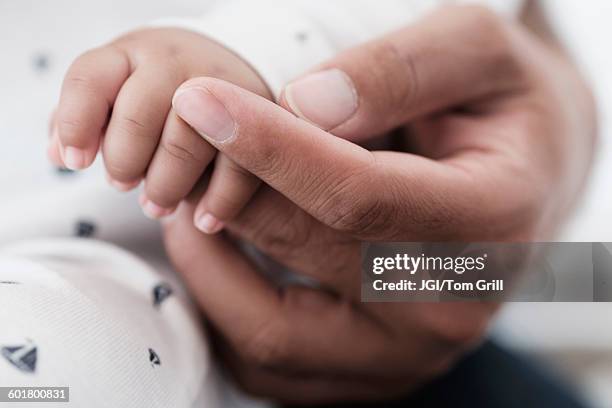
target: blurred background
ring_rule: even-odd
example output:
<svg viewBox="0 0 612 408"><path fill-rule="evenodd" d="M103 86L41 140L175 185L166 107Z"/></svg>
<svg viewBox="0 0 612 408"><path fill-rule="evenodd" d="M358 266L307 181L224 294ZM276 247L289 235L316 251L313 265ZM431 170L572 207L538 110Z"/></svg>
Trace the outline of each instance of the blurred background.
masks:
<svg viewBox="0 0 612 408"><path fill-rule="evenodd" d="M62 77L70 62L83 51L160 17L202 15L213 0L38 0L0 0L0 137L4 139L5 151L0 151L0 186L4 178L19 176L24 184L43 185L54 175L42 166L34 166L19 159L32 154L23 155L21 149L35 150L41 161L46 161L45 153L48 117L57 100ZM571 380L596 407L612 407L612 326L609 322L612 314L612 304L568 303L563 304L519 303L507 305L493 327L493 335L508 346L547 362L549 366ZM547 0L542 3L555 28L590 80L599 103L601 137L592 177L585 191L581 205L562 233L560 240L575 241L612 241L612 90L612 55L607 39L612 38L612 2L596 1ZM3 192L3 197L10 197L11 190Z"/></svg>
<svg viewBox="0 0 612 408"><path fill-rule="evenodd" d="M494 334L501 342L547 361L553 370L558 370L582 389L584 395L597 407L612 407L612 307L612 303L516 303L506 305L499 317L494 329ZM612 15L612 2L597 1L545 0L540 2L560 38L577 61L590 82L599 104L600 139L592 175L575 215L568 223L560 237L560 241L612 242L612 74L612 53L605 40L612 37L612 26L609 20Z"/></svg>

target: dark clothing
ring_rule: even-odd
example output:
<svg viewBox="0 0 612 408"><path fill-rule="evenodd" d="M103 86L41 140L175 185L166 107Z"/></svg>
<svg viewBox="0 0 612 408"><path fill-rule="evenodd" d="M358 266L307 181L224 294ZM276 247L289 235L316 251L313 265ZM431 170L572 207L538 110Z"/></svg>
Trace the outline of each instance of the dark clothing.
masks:
<svg viewBox="0 0 612 408"><path fill-rule="evenodd" d="M380 407L390 408L401 407L418 408L422 407L481 408L588 408L586 404L564 384L532 363L504 349L489 340L479 348L465 357L447 374L429 384L413 395L398 401L364 405L369 408ZM356 403L349 406L356 407Z"/></svg>

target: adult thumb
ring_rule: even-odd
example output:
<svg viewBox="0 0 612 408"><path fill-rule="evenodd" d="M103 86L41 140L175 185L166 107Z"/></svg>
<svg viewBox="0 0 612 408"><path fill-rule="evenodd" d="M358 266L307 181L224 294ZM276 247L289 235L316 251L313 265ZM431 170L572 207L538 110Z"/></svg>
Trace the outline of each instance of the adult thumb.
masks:
<svg viewBox="0 0 612 408"><path fill-rule="evenodd" d="M349 225L351 219L360 218L380 196L377 192L382 190L384 177L379 177L380 167L372 153L346 140L335 137L317 127L298 118L281 107L259 96L227 82L212 78L203 77L189 80L176 91L173 101L173 110L210 143L240 166L256 176L323 223L332 227L338 227L338 221Z"/></svg>
<svg viewBox="0 0 612 408"><path fill-rule="evenodd" d="M520 84L521 72L512 52L510 23L482 6L448 6L440 9L413 25L342 53L310 73L288 84L281 95L281 105L304 119L338 136L355 141L362 141L408 123L412 119L511 89Z"/></svg>

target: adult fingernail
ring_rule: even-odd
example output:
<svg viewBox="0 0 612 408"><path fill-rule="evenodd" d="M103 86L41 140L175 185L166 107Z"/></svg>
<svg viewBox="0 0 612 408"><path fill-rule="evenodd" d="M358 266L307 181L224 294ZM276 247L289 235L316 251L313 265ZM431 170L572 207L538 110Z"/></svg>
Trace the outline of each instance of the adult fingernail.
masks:
<svg viewBox="0 0 612 408"><path fill-rule="evenodd" d="M203 232L207 234L214 234L220 231L225 226L222 222L215 217L209 213L205 213L197 218L195 224L198 229Z"/></svg>
<svg viewBox="0 0 612 408"><path fill-rule="evenodd" d="M63 153L63 160L66 167L71 170L79 170L84 168L86 164L86 159L84 151L80 149L73 147L69 146L64 148Z"/></svg>
<svg viewBox="0 0 612 408"><path fill-rule="evenodd" d="M149 218L154 219L158 219L170 215L175 210L170 208L165 208L158 205L151 201L142 194L139 199L140 204L144 214Z"/></svg>
<svg viewBox="0 0 612 408"><path fill-rule="evenodd" d="M185 88L177 91L173 99L173 107L176 113L202 136L216 142L223 142L229 140L234 134L236 125L231 115L220 101L208 91L202 88Z"/></svg>
<svg viewBox="0 0 612 408"><path fill-rule="evenodd" d="M297 80L287 85L284 91L284 97L288 105L296 115L326 130L332 129L344 123L354 115L358 107L358 97L356 89L352 81L348 75L339 69L330 69L312 74Z"/></svg>

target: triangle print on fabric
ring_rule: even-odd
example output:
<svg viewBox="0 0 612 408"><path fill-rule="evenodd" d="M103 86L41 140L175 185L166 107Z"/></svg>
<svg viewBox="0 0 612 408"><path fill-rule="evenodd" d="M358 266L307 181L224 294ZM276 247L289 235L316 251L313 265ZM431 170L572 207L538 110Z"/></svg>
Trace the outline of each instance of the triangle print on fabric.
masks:
<svg viewBox="0 0 612 408"><path fill-rule="evenodd" d="M0 354L11 364L22 372L31 373L35 372L37 361L37 347L31 343L19 346L8 346L0 348Z"/></svg>

